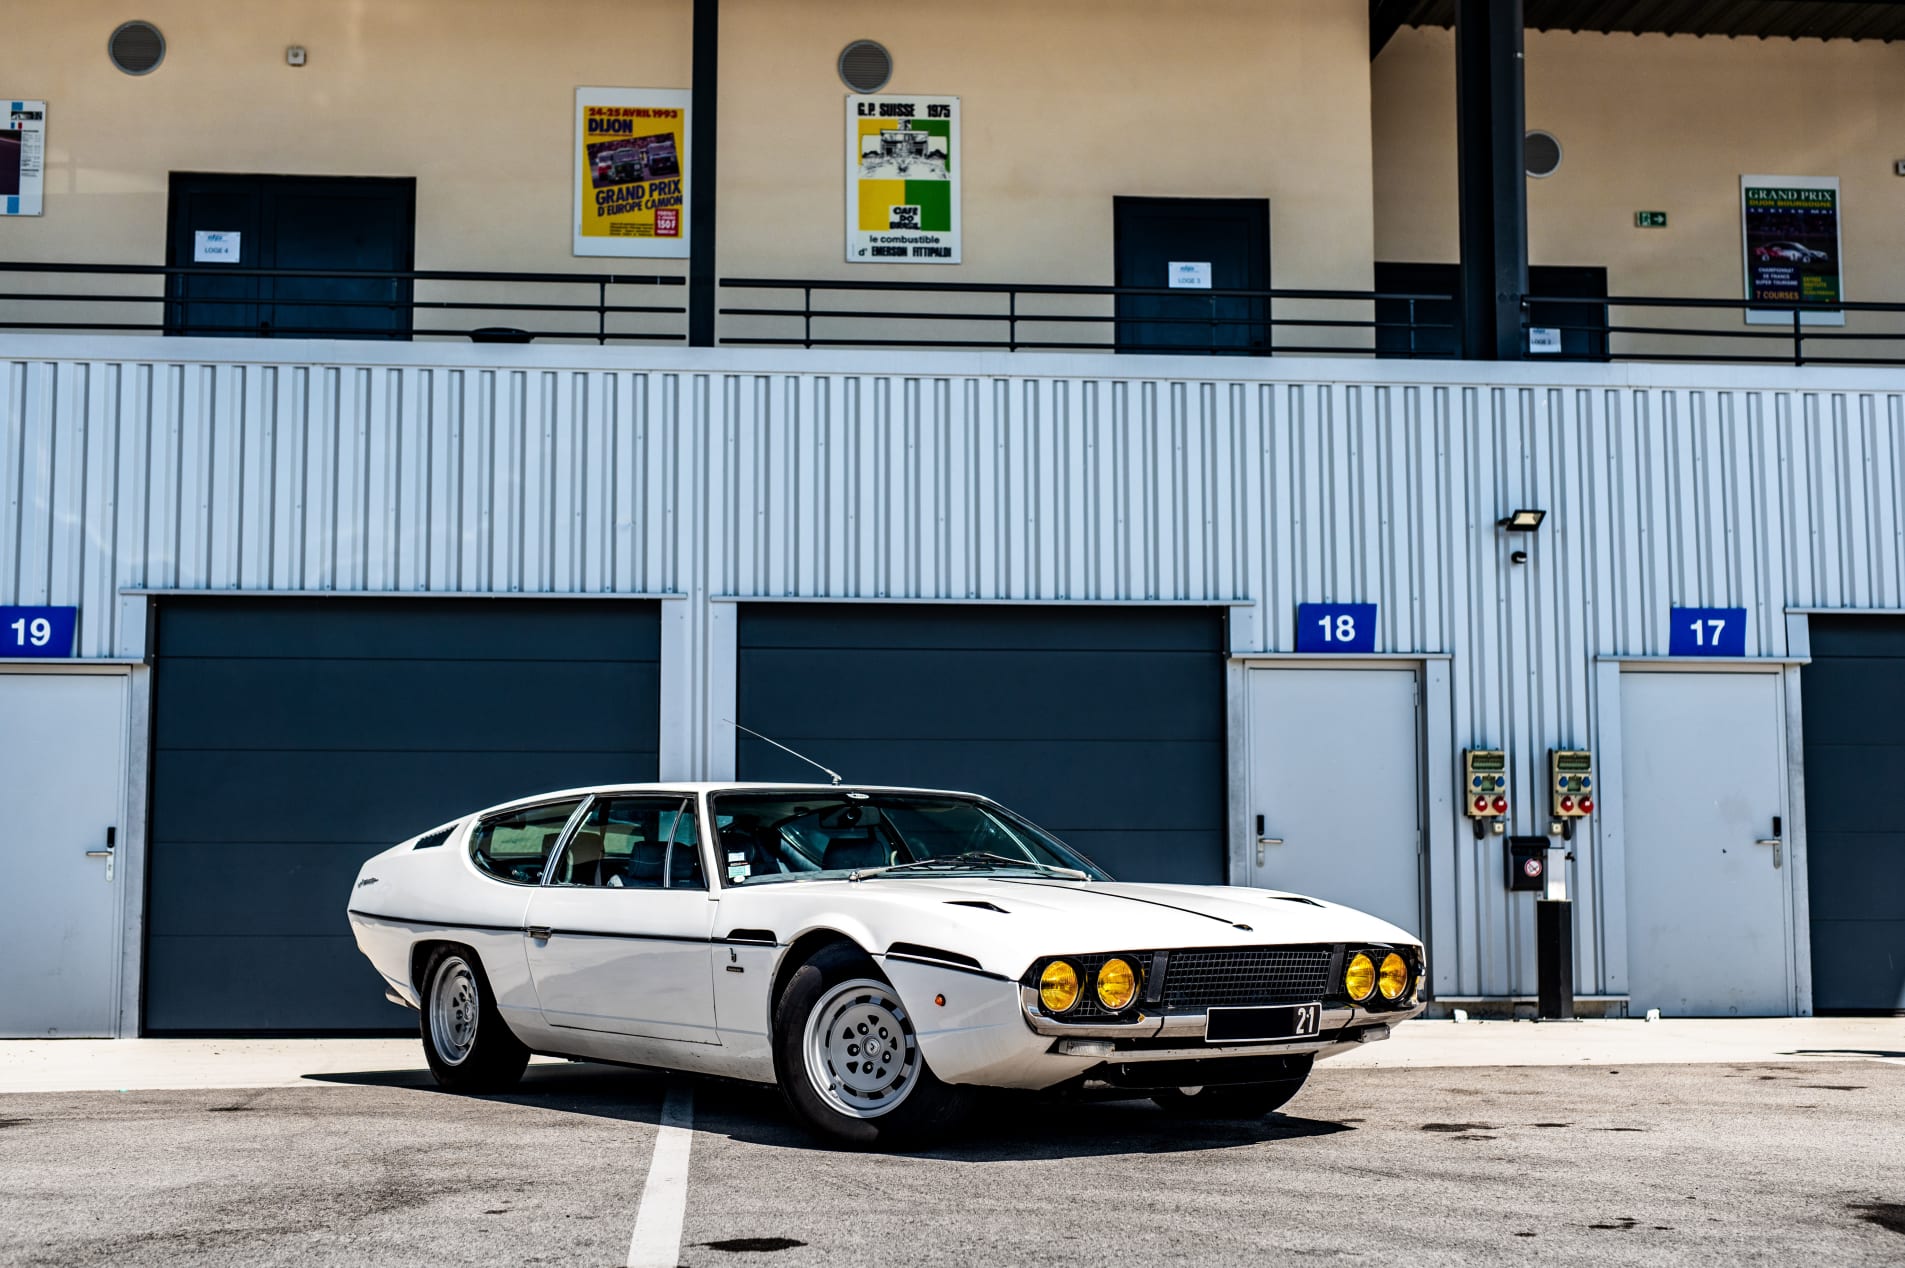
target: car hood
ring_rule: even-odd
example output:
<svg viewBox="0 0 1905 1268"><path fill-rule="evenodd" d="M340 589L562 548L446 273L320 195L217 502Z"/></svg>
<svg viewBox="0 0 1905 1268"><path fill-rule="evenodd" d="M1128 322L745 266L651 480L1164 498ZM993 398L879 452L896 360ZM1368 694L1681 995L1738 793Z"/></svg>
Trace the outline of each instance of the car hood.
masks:
<svg viewBox="0 0 1905 1268"><path fill-rule="evenodd" d="M1419 946L1419 939L1394 925L1349 907L1274 890L1239 887L1068 881L1061 879L939 876L919 878L886 874L861 879L799 882L728 891L765 901L777 898L812 910L813 924L826 923L822 908L831 908L868 932L873 951L884 952L897 942L955 952L978 960L985 970L1017 979L1039 956L1173 948L1360 941Z"/></svg>

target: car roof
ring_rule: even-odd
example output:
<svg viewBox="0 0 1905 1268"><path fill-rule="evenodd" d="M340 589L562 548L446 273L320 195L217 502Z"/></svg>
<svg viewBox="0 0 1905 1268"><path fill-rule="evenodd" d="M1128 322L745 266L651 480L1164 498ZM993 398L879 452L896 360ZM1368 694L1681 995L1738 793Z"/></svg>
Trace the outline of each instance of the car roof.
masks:
<svg viewBox="0 0 1905 1268"><path fill-rule="evenodd" d="M656 793L687 795L727 792L781 792L797 794L862 792L913 794L981 798L981 794L960 790L887 785L782 781L665 781L656 782L603 784L552 790L517 798L476 812L479 817L546 802L604 794L610 795Z"/></svg>

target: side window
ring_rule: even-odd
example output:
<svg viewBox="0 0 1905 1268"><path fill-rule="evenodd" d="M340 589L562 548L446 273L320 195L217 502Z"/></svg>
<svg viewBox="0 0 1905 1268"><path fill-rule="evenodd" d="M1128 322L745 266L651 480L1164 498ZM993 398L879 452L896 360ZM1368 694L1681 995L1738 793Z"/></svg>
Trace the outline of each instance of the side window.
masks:
<svg viewBox="0 0 1905 1268"><path fill-rule="evenodd" d="M597 801L552 873L553 885L619 889L705 888L691 802L677 797L627 797Z"/></svg>
<svg viewBox="0 0 1905 1268"><path fill-rule="evenodd" d="M567 822L580 802L571 800L559 803L536 806L485 820L476 827L471 838L471 856L478 868L497 879L513 883L532 885L539 883L548 856L555 847Z"/></svg>

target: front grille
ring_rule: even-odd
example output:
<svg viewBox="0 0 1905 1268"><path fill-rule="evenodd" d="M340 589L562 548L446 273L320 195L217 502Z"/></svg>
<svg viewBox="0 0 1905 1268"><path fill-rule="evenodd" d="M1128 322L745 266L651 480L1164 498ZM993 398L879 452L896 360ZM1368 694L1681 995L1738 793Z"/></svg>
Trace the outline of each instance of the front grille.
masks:
<svg viewBox="0 0 1905 1268"><path fill-rule="evenodd" d="M1328 946L1283 946L1273 947L1171 950L1165 972L1163 1009L1166 1013L1200 1011L1212 1007L1250 1006L1316 1001L1328 996L1332 948Z"/></svg>

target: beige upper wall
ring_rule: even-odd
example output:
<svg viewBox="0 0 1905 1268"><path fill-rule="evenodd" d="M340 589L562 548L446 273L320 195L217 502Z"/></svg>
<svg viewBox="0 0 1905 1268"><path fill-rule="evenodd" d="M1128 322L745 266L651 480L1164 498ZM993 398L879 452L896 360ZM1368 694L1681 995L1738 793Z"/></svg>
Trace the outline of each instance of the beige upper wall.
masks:
<svg viewBox="0 0 1905 1268"><path fill-rule="evenodd" d="M1553 132L1565 155L1556 175L1528 182L1531 263L1608 266L1611 293L1734 298L1743 292L1738 178L1743 174L1840 177L1847 299L1905 301L1905 180L1893 174L1893 161L1905 157L1905 44L1583 34L1529 31L1525 40L1528 126ZM1453 261L1458 257L1453 33L1443 29L1403 29L1375 61L1373 78L1377 257L1397 261ZM1632 215L1642 209L1668 211L1668 229L1636 229Z"/></svg>
<svg viewBox="0 0 1905 1268"><path fill-rule="evenodd" d="M570 255L572 89L585 84L687 85L690 56L687 0L574 0L529 5L517 0L152 0L133 10L92 0L63 0L58 4L12 6L0 46L0 94L49 100L46 215L0 221L0 258L163 263L168 174L177 171L416 177L418 268L579 268ZM167 37L167 57L152 74L132 78L113 69L104 50L111 31L131 15L153 22ZM295 43L309 49L306 67L287 67L284 50Z"/></svg>
<svg viewBox="0 0 1905 1268"><path fill-rule="evenodd" d="M722 273L949 278L1104 283L1112 281L1112 196L1267 197L1272 205L1273 285L1367 289L1372 239L1367 0L958 0L928 12L870 0L727 0L723 18ZM880 40L895 58L890 92L958 95L964 130L964 267L849 265L844 262L843 91L834 66L839 50L855 37Z"/></svg>
<svg viewBox="0 0 1905 1268"><path fill-rule="evenodd" d="M1275 285L1366 288L1373 240L1366 0L958 0L925 12L860 0L727 0L723 13L720 224L722 273L1110 283L1114 194L1271 198ZM132 11L87 0L13 10L0 49L0 93L49 100L47 214L0 222L0 258L162 262L170 171L412 176L418 180L417 265L426 268L598 269L570 255L572 95L576 85L687 86L691 38L688 0L154 0L137 11L168 37L164 66L137 79L113 70L103 50L110 31ZM834 68L840 47L861 36L887 42L897 65L890 91L959 94L964 118L964 267L851 266L843 262L844 90ZM305 68L284 65L289 44L310 50Z"/></svg>

